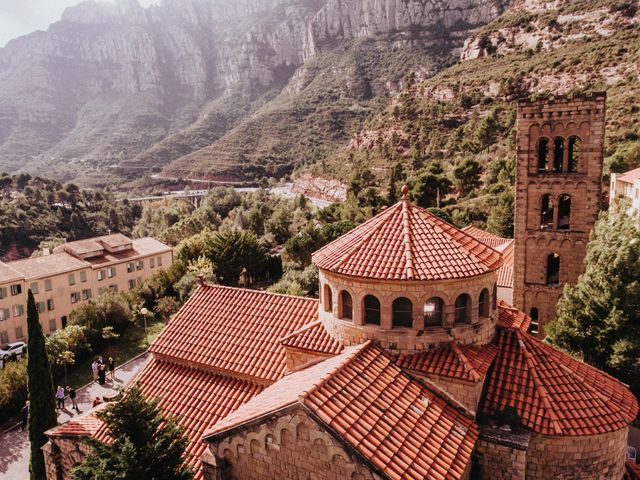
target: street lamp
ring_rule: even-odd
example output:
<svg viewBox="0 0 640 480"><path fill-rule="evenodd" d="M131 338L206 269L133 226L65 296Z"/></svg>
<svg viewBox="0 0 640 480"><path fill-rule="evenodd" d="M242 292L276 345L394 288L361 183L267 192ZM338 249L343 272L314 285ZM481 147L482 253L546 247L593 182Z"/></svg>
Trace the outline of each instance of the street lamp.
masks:
<svg viewBox="0 0 640 480"><path fill-rule="evenodd" d="M149 345L147 329L147 315L149 314L149 310L145 307L140 308L140 312L143 316L144 320L145 338L147 346Z"/></svg>

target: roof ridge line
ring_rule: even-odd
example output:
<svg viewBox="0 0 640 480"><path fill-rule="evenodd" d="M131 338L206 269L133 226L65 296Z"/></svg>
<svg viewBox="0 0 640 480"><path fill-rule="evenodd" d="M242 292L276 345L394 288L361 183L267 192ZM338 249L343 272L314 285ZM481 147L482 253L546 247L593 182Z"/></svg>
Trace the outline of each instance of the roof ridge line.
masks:
<svg viewBox="0 0 640 480"><path fill-rule="evenodd" d="M322 323L319 319L305 325L298 329L278 339L278 343L282 343L318 325Z"/></svg>
<svg viewBox="0 0 640 480"><path fill-rule="evenodd" d="M203 287L220 289L227 290L242 291L254 293L263 294L269 296L275 296L295 299L308 301L318 303L319 299L302 296L272 292L266 291L267 290L254 289L243 287L236 287L224 285L216 284L205 281ZM197 289L201 289L199 285Z"/></svg>
<svg viewBox="0 0 640 480"><path fill-rule="evenodd" d="M520 345L520 347L526 363L529 369L529 373L533 381L536 390L540 396L542 403L548 414L552 425L557 435L561 435L563 431L556 414L552 407L550 398L536 370L535 360L525 344L522 334L520 330L515 330L516 337Z"/></svg>
<svg viewBox="0 0 640 480"><path fill-rule="evenodd" d="M406 263L407 277L411 281L414 277L413 256L411 239L411 235L409 205L409 201L403 201L402 204L403 237L403 243Z"/></svg>
<svg viewBox="0 0 640 480"><path fill-rule="evenodd" d="M482 378L479 374L466 355L462 351L455 341L451 340L449 343L452 349L466 369L468 370L470 374L473 378L476 383L480 381Z"/></svg>

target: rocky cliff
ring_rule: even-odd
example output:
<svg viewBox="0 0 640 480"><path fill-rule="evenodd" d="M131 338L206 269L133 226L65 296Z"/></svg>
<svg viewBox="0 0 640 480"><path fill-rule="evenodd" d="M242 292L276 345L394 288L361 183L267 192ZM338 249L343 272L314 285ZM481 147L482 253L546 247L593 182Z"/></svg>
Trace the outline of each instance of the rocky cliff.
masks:
<svg viewBox="0 0 640 480"><path fill-rule="evenodd" d="M504 3L498 0L283 0L165 0L158 6L142 8L136 0L120 0L115 4L87 1L69 9L45 32L36 32L12 41L0 51L0 170L46 171L52 176L88 184L113 180L113 174L141 175L210 144L230 145L230 152L244 149L242 135L233 135L233 130L267 111L275 112L282 104L282 95L299 95L324 72L339 78L341 48L355 47L368 62L377 61L370 52L384 52L381 58L394 49L412 48L413 61L400 68L418 67L426 45L440 48L445 56L460 49L470 29L488 22L502 11ZM362 83L358 78L368 66L356 61L350 73L354 84ZM249 149L231 160L237 167L244 159L257 160L257 151ZM206 155L193 174L216 171L215 161L208 165ZM375 81L382 84L401 73L397 71L376 73ZM239 168L236 175L253 175L248 169ZM294 163L292 158L279 158L282 165ZM378 94L367 86L369 96ZM191 173L175 167L180 174Z"/></svg>

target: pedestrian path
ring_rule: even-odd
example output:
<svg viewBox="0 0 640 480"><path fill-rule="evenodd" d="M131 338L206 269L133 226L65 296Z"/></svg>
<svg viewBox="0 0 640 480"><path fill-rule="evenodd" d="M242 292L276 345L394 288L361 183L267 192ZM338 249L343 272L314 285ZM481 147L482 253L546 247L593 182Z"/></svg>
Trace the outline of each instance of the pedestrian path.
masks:
<svg viewBox="0 0 640 480"><path fill-rule="evenodd" d="M92 401L97 397L111 397L117 394L118 389L127 386L139 372L148 359L148 352L141 355L118 367L115 374L115 381L111 380L108 375L107 382L102 386L95 382L78 389L76 400L79 409L71 408L71 399L65 398L65 409L58 411L58 422L63 423L92 409ZM22 431L17 427L0 436L0 480L27 480L29 476L29 443L27 431Z"/></svg>

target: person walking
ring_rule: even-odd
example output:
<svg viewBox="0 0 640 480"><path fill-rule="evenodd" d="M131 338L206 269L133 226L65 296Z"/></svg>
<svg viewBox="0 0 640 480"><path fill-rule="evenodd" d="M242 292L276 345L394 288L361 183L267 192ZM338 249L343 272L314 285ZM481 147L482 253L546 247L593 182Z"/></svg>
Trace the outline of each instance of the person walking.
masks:
<svg viewBox="0 0 640 480"><path fill-rule="evenodd" d="M108 367L110 375L111 380L114 381L115 379L115 363L114 359L110 356L108 359Z"/></svg>
<svg viewBox="0 0 640 480"><path fill-rule="evenodd" d="M28 414L29 408L29 401L27 400L21 411L21 419L22 421L21 426L21 430L24 431L27 425Z"/></svg>
<svg viewBox="0 0 640 480"><path fill-rule="evenodd" d="M75 389L68 386L67 385L66 389L70 399L71 399L72 403L72 407L76 409L77 411L78 407L76 401L76 393Z"/></svg>
<svg viewBox="0 0 640 480"><path fill-rule="evenodd" d="M97 360L94 360L94 361L91 365L92 372L93 376L93 380L96 381L98 380L98 364Z"/></svg>
<svg viewBox="0 0 640 480"><path fill-rule="evenodd" d="M100 364L98 368L98 372L99 382L100 385L104 385L106 380L106 370L104 365L102 364Z"/></svg>
<svg viewBox="0 0 640 480"><path fill-rule="evenodd" d="M58 385L56 393L57 404L57 408L64 409L65 407L64 400L65 392L64 394L64 389L59 385Z"/></svg>

